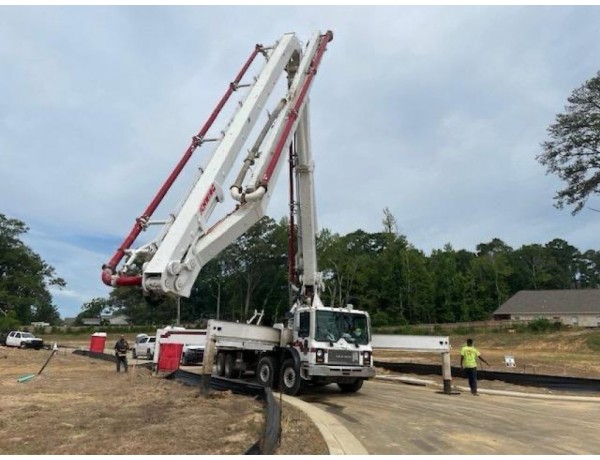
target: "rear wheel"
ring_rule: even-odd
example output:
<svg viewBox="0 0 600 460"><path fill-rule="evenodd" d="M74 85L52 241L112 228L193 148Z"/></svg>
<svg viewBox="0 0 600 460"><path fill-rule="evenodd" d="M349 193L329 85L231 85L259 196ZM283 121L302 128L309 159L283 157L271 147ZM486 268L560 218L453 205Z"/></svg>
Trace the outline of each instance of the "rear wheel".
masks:
<svg viewBox="0 0 600 460"><path fill-rule="evenodd" d="M224 369L224 374L226 378L236 378L234 367L234 356L230 353L229 353L225 356Z"/></svg>
<svg viewBox="0 0 600 460"><path fill-rule="evenodd" d="M293 396L300 394L303 386L299 371L296 367L293 359L290 358L284 361L281 368L279 384L280 382L280 387L285 394Z"/></svg>
<svg viewBox="0 0 600 460"><path fill-rule="evenodd" d="M225 374L225 354L222 352L218 352L216 362L216 371L217 375L223 377Z"/></svg>
<svg viewBox="0 0 600 460"><path fill-rule="evenodd" d="M259 384L263 386L273 388L276 382L276 359L271 356L264 356L259 360L256 371L256 377Z"/></svg>
<svg viewBox="0 0 600 460"><path fill-rule="evenodd" d="M343 393L352 393L356 392L360 390L363 384L364 380L362 379L357 379L352 383L338 383L338 385L340 389Z"/></svg>

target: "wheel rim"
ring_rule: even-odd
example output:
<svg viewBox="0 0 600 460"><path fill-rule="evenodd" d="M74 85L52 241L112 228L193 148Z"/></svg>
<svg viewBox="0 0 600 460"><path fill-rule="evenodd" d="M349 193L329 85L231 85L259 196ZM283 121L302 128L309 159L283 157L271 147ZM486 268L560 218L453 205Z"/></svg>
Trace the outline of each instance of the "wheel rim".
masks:
<svg viewBox="0 0 600 460"><path fill-rule="evenodd" d="M265 365L263 365L260 370L259 372L259 376L262 382L269 382L270 380L271 374L269 366Z"/></svg>
<svg viewBox="0 0 600 460"><path fill-rule="evenodd" d="M295 371L292 367L288 367L284 372L283 377L283 381L284 385L288 388L292 388L295 384L297 376Z"/></svg>

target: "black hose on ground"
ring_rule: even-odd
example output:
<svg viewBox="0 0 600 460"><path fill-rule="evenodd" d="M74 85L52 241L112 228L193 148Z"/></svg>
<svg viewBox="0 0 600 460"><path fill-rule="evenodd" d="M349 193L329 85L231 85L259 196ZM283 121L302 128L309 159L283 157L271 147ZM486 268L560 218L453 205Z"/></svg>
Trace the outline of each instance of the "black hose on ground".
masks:
<svg viewBox="0 0 600 460"><path fill-rule="evenodd" d="M477 374L478 380L496 380L516 385L539 387L555 390L581 392L595 392L600 391L600 380L596 379L552 375L536 374L530 374L515 372L509 372L482 370L478 370ZM441 365L412 363L396 363L380 361L374 361L375 366L401 373L423 375L442 375ZM451 374L455 377L467 377L465 371L457 367L451 367Z"/></svg>

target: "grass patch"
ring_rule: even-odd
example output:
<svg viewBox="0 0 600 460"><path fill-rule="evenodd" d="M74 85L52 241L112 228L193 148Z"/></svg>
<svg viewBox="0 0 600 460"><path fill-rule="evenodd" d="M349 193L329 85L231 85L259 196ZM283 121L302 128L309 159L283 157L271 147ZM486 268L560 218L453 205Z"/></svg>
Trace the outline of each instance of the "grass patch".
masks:
<svg viewBox="0 0 600 460"><path fill-rule="evenodd" d="M589 334L587 338L586 339L586 343L589 348L594 351L600 351L600 332L594 332L590 334Z"/></svg>

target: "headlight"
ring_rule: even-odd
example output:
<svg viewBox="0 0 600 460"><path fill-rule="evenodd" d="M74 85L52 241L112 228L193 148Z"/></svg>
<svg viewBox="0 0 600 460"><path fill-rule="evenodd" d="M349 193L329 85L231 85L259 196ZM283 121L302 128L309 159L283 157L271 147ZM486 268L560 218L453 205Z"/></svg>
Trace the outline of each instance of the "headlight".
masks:
<svg viewBox="0 0 600 460"><path fill-rule="evenodd" d="M324 359L325 353L323 349L317 349L316 352L316 362L319 363L324 363Z"/></svg>
<svg viewBox="0 0 600 460"><path fill-rule="evenodd" d="M370 365L371 363L371 352L367 351L364 351L363 354L363 364L366 365Z"/></svg>

